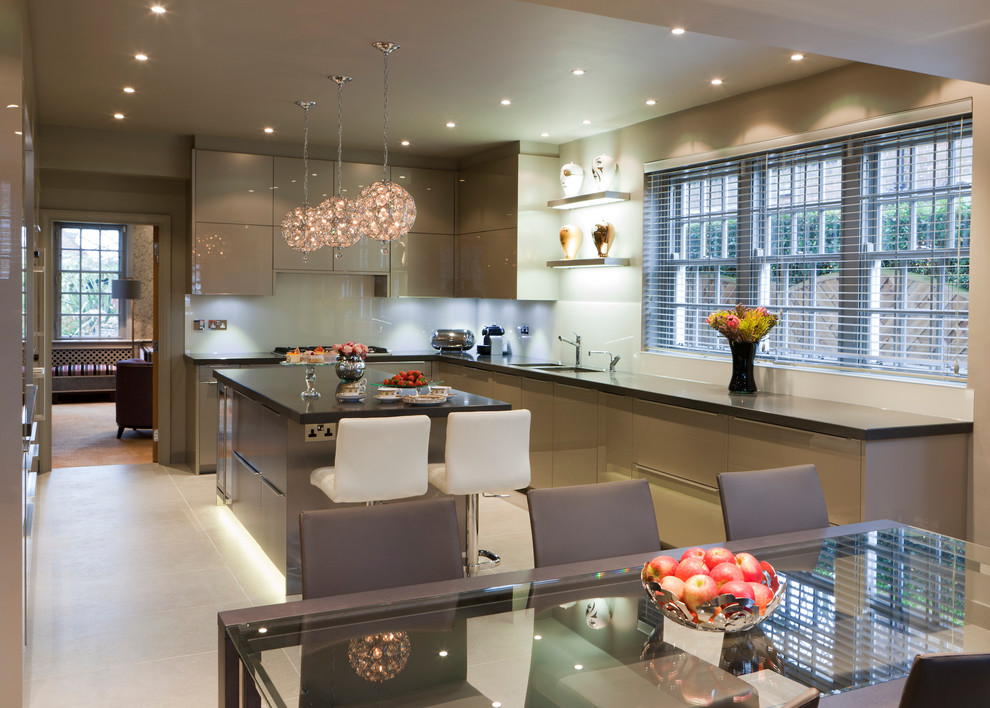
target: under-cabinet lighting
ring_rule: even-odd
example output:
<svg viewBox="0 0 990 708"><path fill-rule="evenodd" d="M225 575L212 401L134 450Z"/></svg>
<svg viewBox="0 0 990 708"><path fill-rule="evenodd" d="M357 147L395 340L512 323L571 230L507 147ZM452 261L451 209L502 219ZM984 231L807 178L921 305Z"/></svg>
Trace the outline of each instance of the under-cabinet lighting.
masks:
<svg viewBox="0 0 990 708"><path fill-rule="evenodd" d="M551 261L547 261L547 267L554 268L578 268L601 267L617 267L628 266L631 260L627 258L603 257L596 258L582 259L567 259Z"/></svg>
<svg viewBox="0 0 990 708"><path fill-rule="evenodd" d="M591 206L596 206L630 200L630 193L611 191L602 191L571 197L567 197L548 201L547 204L550 208L567 210Z"/></svg>

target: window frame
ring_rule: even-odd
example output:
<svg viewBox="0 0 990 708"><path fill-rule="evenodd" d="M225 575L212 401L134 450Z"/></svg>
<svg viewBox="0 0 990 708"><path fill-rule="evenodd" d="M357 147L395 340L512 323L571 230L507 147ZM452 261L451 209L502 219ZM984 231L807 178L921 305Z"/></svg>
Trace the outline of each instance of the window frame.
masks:
<svg viewBox="0 0 990 708"><path fill-rule="evenodd" d="M98 223L67 221L54 221L53 226L54 261L53 284L54 297L53 310L53 341L114 341L127 339L126 332L126 322L123 309L111 296L111 284L113 280L123 278L126 271L126 262L128 254L128 225L117 223ZM79 269L64 269L63 263L62 230L75 228L83 229L118 230L121 237L117 251L118 266L116 270L103 269L101 256L99 270L83 269L81 261ZM63 313L62 307L63 291L63 277L65 273L81 274L96 273L101 286L99 292L100 299L106 298L108 304L105 309L102 305L99 313L94 314L97 318L97 332L103 331L103 321L116 317L117 323L115 336L83 334L82 319L83 313ZM63 318L75 318L79 320L79 336L68 336L62 333ZM101 244L96 250L103 254L114 249L104 249ZM80 241L79 253L84 250ZM80 304L84 292L80 290Z"/></svg>
<svg viewBox="0 0 990 708"><path fill-rule="evenodd" d="M677 352L728 355L727 342L704 322L709 312L736 304L770 305L772 271L793 264L810 264L817 269L833 260L839 275L835 305L826 306L814 301L780 310L781 324L759 347L792 367L852 370L887 378L912 377L965 382L969 331L947 343L945 323L968 315L969 307L909 310L899 298L890 309L870 300L868 265L893 261L902 263L905 275L910 262L930 259L940 298L960 288L963 261L968 284L970 224L956 223L972 205L972 114L968 112L806 142L795 141L767 150L732 149L730 155L691 163L687 159L648 164L645 171L643 242L643 350L662 353ZM735 220L735 256L726 250L724 238L721 258L706 258L704 235L698 259L684 252L683 224L692 219L705 225L734 218L718 207L698 215L685 213L683 196L674 192L692 181L706 182L732 174L737 181ZM948 233L948 247L889 253L866 244L884 239L882 215L872 217L882 228L870 229L868 207L885 201L910 208L910 243L916 245L916 206L930 204L932 240L937 227ZM801 200L784 205L770 203L767 182L772 169L802 165L825 166L824 156L838 158L838 199ZM911 175L931 178L930 186L880 194L876 167L885 144L908 148L939 143L946 130L948 166L939 166L940 151L930 150L929 172L917 172L923 151L912 152ZM795 223L790 226L790 254L774 254L770 218L776 214L805 217L812 212L819 214L818 252L796 249ZM884 342L883 350L896 350L897 356L879 349L880 321L901 318L899 326L905 332L912 315L921 320L923 337L930 340L939 357L910 357L908 344ZM792 343L799 330L789 323L803 313L812 326L822 326L822 314L831 315L836 344L834 353L816 356L807 352L820 351L814 330L806 331L803 352L774 345L785 334ZM838 252L826 251L829 226L825 214L838 213ZM692 268L697 282L707 274L712 283L704 294L695 281L696 298L687 296ZM735 294L727 296L721 273L734 271ZM955 261L955 287L943 272L945 265ZM957 233L964 234L966 246L951 243ZM946 171L947 185L936 183L940 170ZM946 204L940 215L947 223L935 224L941 202ZM958 163L969 169L965 173L954 172ZM900 229L900 213L893 226ZM807 290L817 296L818 287Z"/></svg>

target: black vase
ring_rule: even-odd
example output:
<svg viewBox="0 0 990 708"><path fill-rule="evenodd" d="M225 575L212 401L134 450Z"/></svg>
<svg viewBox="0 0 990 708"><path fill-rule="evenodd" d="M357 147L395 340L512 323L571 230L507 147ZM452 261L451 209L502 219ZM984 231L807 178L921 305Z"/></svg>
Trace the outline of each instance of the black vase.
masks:
<svg viewBox="0 0 990 708"><path fill-rule="evenodd" d="M729 341L732 358L732 373L728 388L730 393L755 393L757 389L753 370L757 344L753 342L737 342Z"/></svg>

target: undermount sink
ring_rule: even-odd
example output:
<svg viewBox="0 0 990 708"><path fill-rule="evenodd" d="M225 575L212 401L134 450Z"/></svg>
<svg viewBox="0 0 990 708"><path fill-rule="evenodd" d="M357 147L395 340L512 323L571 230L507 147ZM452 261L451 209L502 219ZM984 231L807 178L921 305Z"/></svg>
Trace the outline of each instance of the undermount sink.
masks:
<svg viewBox="0 0 990 708"><path fill-rule="evenodd" d="M553 362L538 362L534 363L515 363L512 365L516 367L527 368L553 368L557 367L564 366L564 364Z"/></svg>
<svg viewBox="0 0 990 708"><path fill-rule="evenodd" d="M547 371L570 372L586 372L601 373L602 369L591 368L578 366L558 365L553 365L549 366L537 367Z"/></svg>

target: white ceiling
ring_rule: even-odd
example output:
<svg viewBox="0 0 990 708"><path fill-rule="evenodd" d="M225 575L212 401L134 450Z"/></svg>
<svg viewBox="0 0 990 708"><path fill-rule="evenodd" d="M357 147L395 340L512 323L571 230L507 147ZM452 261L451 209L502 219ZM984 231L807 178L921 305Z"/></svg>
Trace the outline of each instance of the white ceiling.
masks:
<svg viewBox="0 0 990 708"><path fill-rule="evenodd" d="M370 43L383 39L402 45L389 59L389 130L392 161L401 162L402 151L438 157L460 157L506 141L565 142L779 82L798 79L869 55L874 62L907 68L923 62L928 72L990 81L973 73L990 71L988 21L961 28L947 21L956 5L971 12L957 15L965 23L986 0L943 0L928 11L905 8L918 0L866 0L893 9L901 22L878 27L872 20L853 31L841 17L857 7L853 0L746 0L746 10L720 8L721 0L549 0L538 2L511 0L293 0L162 0L168 11L161 16L150 13L151 0L29 0L39 123L102 129L300 142L303 112L293 103L300 98L319 102L310 114L313 145L336 146L336 88L325 77L339 73L355 77L344 89L344 145L347 150L380 150L382 142L382 56ZM802 63L789 61L792 48L841 56L840 60L810 53ZM683 21L690 32L675 38L666 27ZM575 66L588 70L581 78L569 74ZM136 52L148 54L149 62L136 62ZM277 130L267 139L261 130L267 125ZM126 84L137 89L133 96L121 93ZM709 85L714 76L725 80L721 87ZM111 117L116 110L127 114L122 122ZM789 33L801 41L778 41ZM912 25L926 30L912 36Z"/></svg>

